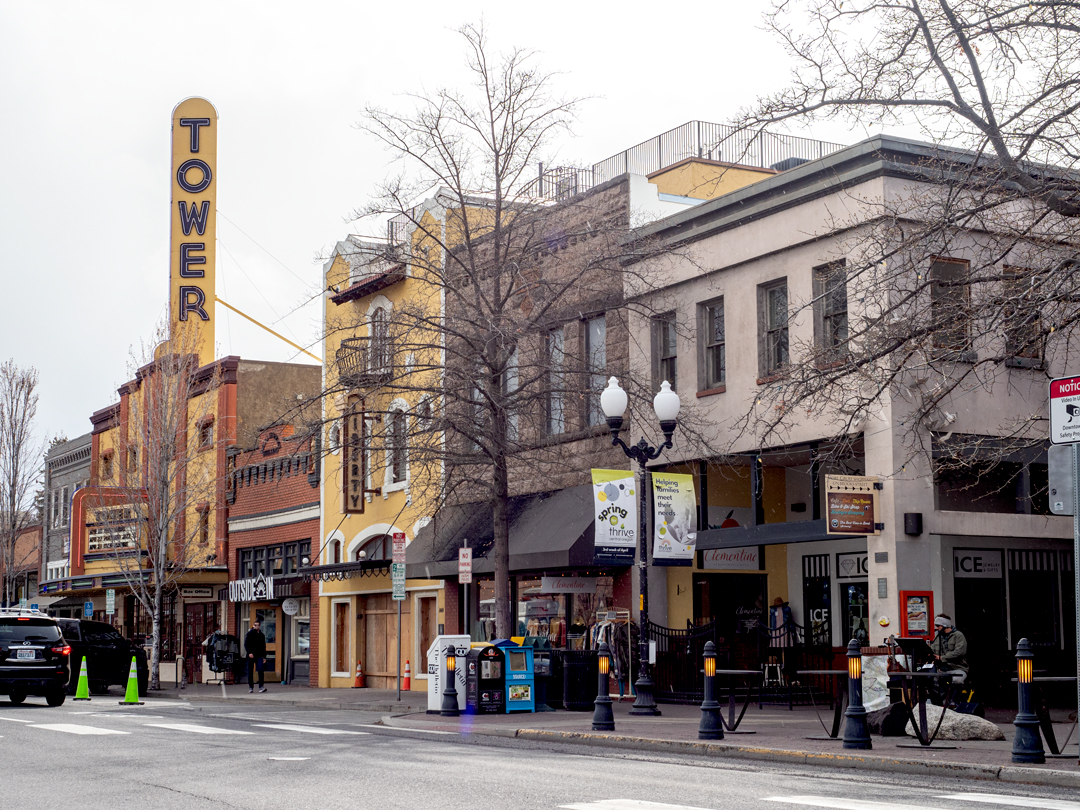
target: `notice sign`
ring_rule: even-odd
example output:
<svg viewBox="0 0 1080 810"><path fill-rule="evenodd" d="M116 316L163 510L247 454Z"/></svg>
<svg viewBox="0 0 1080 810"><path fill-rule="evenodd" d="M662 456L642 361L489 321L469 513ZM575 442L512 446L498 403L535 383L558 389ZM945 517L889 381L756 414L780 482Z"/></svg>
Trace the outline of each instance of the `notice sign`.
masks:
<svg viewBox="0 0 1080 810"><path fill-rule="evenodd" d="M1050 439L1053 444L1068 444L1080 442L1080 377L1053 379L1049 384L1049 401Z"/></svg>
<svg viewBox="0 0 1080 810"><path fill-rule="evenodd" d="M633 473L623 470L608 470L592 469L593 484L592 491L595 517L594 532L594 559L596 564L632 565L638 537L638 496Z"/></svg>
<svg viewBox="0 0 1080 810"><path fill-rule="evenodd" d="M826 501L827 535L876 535L880 533L876 527L878 479L876 477L856 476L825 475Z"/></svg>
<svg viewBox="0 0 1080 810"><path fill-rule="evenodd" d="M406 535L402 532L397 532L392 535L392 563L406 564Z"/></svg>
<svg viewBox="0 0 1080 810"><path fill-rule="evenodd" d="M462 548L458 550L458 582L461 584L467 584L472 582L472 548Z"/></svg>

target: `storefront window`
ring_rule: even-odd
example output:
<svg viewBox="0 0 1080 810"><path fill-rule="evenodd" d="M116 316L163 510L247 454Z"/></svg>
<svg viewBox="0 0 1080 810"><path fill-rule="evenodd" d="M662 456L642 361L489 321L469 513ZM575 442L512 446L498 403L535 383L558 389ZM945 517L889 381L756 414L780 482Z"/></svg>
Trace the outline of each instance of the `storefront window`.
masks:
<svg viewBox="0 0 1080 810"><path fill-rule="evenodd" d="M841 641L845 643L854 638L864 645L868 643L869 635L868 612L868 583L864 581L840 583L843 630Z"/></svg>
<svg viewBox="0 0 1080 810"><path fill-rule="evenodd" d="M293 657L302 656L308 656L310 653L310 618L294 618L293 646L292 653Z"/></svg>
<svg viewBox="0 0 1080 810"><path fill-rule="evenodd" d="M283 574L283 551L282 546L274 546L267 549L268 563L268 573L275 576L279 576Z"/></svg>
<svg viewBox="0 0 1080 810"><path fill-rule="evenodd" d="M609 612L613 607L613 578L609 576L594 577L549 577L522 579L518 581L518 598L516 614L516 630L519 635L546 637L551 645L556 648L587 649L594 646L598 626L607 621Z"/></svg>

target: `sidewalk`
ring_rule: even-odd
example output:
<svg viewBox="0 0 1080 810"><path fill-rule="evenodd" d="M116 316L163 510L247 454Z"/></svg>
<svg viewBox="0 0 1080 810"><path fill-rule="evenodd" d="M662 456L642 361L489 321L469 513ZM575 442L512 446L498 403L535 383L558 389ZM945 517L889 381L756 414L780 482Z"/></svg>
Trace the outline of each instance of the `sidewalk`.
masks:
<svg viewBox="0 0 1080 810"><path fill-rule="evenodd" d="M825 734L813 707L749 707L738 730L755 733L727 733L723 741L707 742L696 739L701 710L696 706L660 704L661 717L630 717L631 701L614 702L615 732L591 732L591 712L550 712L468 716L455 719L427 713L427 693L402 691L399 703L396 690L315 688L269 684L267 693L248 693L246 685L227 685L191 684L182 690L172 687L150 693L152 697L181 699L185 701L314 709L379 712L388 727L415 728L543 742L626 749L676 755L716 757L831 767L866 768L888 772L961 777L994 781L1080 788L1080 768L1075 734L1065 750L1070 756L1063 759L1048 758L1045 765L1018 765L1011 762L1013 712L990 711L987 718L999 726L1007 738L1003 741L937 741L935 745L956 747L921 749L913 738L874 737L872 751L853 751L842 748L842 741L807 739ZM1055 723L1055 733L1060 744L1072 723ZM822 719L830 723L832 712L822 709ZM1065 719L1062 712L1054 712L1055 721ZM917 746L902 749L900 744Z"/></svg>

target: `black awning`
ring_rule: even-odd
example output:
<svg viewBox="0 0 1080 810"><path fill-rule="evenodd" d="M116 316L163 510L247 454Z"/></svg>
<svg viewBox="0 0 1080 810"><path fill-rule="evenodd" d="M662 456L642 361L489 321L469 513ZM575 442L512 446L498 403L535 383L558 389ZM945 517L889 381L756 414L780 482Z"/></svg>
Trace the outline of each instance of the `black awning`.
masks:
<svg viewBox="0 0 1080 810"><path fill-rule="evenodd" d="M326 581L335 579L340 580L365 576L373 576L390 571L391 560L365 560L360 561L313 566L300 567L297 572L297 576L308 582L321 580ZM275 595L277 590L275 582Z"/></svg>
<svg viewBox="0 0 1080 810"><path fill-rule="evenodd" d="M828 535L826 519L806 521L766 524L755 526L704 530L697 533L696 549L701 550L736 548L746 546L758 546L845 539L863 536L859 535Z"/></svg>
<svg viewBox="0 0 1080 810"><path fill-rule="evenodd" d="M509 544L511 572L521 572L594 566L594 515L591 484L557 491L512 498L509 505ZM473 574L491 573L495 569L489 554L493 544L492 511L489 503L475 503L442 508L433 521L418 532L407 551L407 577L412 578L439 578L456 576L458 549L462 548L466 540L473 551Z"/></svg>

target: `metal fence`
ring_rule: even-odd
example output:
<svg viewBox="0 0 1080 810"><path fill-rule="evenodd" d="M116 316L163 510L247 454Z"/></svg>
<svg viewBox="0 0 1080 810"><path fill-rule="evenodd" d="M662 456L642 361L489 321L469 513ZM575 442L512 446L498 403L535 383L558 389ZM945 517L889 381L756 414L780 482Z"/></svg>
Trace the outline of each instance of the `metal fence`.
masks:
<svg viewBox="0 0 1080 810"><path fill-rule="evenodd" d="M804 162L820 158L842 149L844 145L800 137L762 132L743 131L731 126L702 121L690 121L583 169L563 167L545 170L541 164L539 176L526 187L525 195L553 200L563 200L627 173L648 175L690 158L698 158L758 168L787 169Z"/></svg>
<svg viewBox="0 0 1080 810"><path fill-rule="evenodd" d="M713 621L696 627L688 621L686 629L672 629L649 622L649 639L656 642L656 662L652 672L655 701L662 703L700 703L704 697L703 653L705 642L712 641L717 645L718 665L722 669L727 663L728 649L717 644L717 622Z"/></svg>

